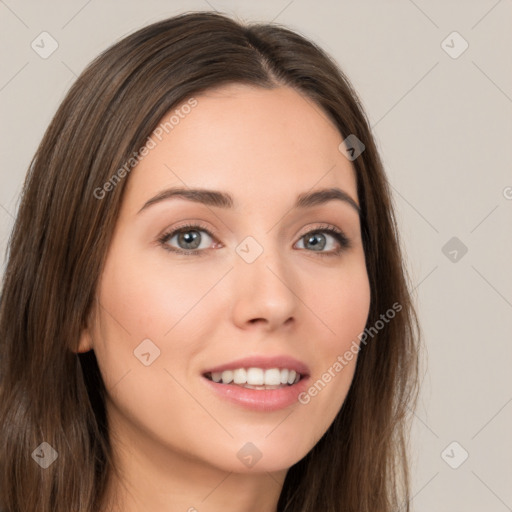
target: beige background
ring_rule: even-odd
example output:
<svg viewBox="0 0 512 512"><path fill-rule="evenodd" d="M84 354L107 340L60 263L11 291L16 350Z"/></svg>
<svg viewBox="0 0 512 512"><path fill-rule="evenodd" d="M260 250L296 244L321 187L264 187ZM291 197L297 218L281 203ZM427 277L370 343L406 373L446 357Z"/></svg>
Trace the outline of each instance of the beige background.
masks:
<svg viewBox="0 0 512 512"><path fill-rule="evenodd" d="M0 81L1 134L0 217L0 242L2 269L5 265L4 253L27 166L49 121L76 76L94 56L127 33L156 20L188 10L220 10L248 20L280 22L313 39L334 56L351 79L363 101L392 184L424 334L424 376L422 393L413 428L413 510L418 512L501 511L512 510L512 371L512 273L511 269L512 241L512 58L512 0L447 1L401 0L348 2L297 0L248 2L215 0L181 1L40 1L0 0L0 33L2 62ZM30 46L46 30L60 45L53 54L44 60ZM470 45L457 59L450 57L463 48L464 40ZM442 250L451 237L458 237L454 245ZM465 450L470 456L456 469L451 468L461 463ZM462 257L461 242L469 249Z"/></svg>

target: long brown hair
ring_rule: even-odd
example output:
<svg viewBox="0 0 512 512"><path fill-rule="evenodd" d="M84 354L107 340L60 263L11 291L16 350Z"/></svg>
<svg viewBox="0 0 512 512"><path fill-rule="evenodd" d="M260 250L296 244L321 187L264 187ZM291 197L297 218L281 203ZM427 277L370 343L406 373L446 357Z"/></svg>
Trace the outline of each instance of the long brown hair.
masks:
<svg viewBox="0 0 512 512"><path fill-rule="evenodd" d="M129 175L118 170L141 148L165 114L180 103L211 88L235 82L270 88L285 85L296 89L329 115L344 138L352 133L366 145L362 154L354 160L361 213L361 227L372 299L367 325L370 329L395 302L402 308L368 343L362 343L351 388L334 422L312 450L288 471L278 505L278 512L388 512L399 506L408 511L409 487L406 451L409 413L417 398L419 326L409 289L389 187L364 110L353 88L331 57L301 35L275 24L245 24L212 12L195 12L160 21L131 34L99 55L76 80L51 122L29 168L15 225L10 239L0 307L0 506L7 512L98 512L114 467L105 412L105 389L93 351L77 355L79 337L95 299L96 288ZM34 462L39 452L49 454L47 442L59 456L46 470ZM115 186L105 186L115 174L123 176Z"/></svg>

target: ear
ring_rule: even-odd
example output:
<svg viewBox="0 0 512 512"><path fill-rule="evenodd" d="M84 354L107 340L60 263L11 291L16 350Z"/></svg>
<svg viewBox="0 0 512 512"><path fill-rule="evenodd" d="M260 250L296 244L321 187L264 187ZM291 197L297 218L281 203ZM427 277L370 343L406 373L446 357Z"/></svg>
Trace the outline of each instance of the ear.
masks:
<svg viewBox="0 0 512 512"><path fill-rule="evenodd" d="M99 304L98 298L95 297L91 306L82 321L78 345L74 350L75 353L85 353L94 349L94 330L99 320L97 304Z"/></svg>
<svg viewBox="0 0 512 512"><path fill-rule="evenodd" d="M93 347L92 338L88 327L84 327L80 335L80 339L79 340L77 353L84 353L89 351L94 348Z"/></svg>
<svg viewBox="0 0 512 512"><path fill-rule="evenodd" d="M83 324L80 332L80 336L78 342L78 348L74 350L77 353L84 353L89 351L94 348L92 333L93 319L95 309L92 308Z"/></svg>

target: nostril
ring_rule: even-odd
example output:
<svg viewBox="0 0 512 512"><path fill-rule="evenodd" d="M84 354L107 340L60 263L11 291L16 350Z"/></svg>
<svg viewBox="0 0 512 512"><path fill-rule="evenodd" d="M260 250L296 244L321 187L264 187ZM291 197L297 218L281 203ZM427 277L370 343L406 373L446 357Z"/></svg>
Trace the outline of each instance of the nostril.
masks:
<svg viewBox="0 0 512 512"><path fill-rule="evenodd" d="M265 322L265 319L263 318L254 318L256 319L251 319L249 322L249 323L254 324L260 322Z"/></svg>

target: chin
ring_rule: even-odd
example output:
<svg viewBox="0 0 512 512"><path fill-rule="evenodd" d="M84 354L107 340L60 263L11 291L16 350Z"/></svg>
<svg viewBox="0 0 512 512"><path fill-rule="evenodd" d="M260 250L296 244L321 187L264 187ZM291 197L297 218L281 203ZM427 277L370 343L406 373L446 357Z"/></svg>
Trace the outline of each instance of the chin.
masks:
<svg viewBox="0 0 512 512"><path fill-rule="evenodd" d="M283 443L281 439L271 440L272 434L266 439L263 435L261 438L255 436L252 441L241 442L236 442L234 447L228 449L235 457L223 458L223 462L227 462L223 470L241 473L268 473L286 471L304 457L306 456L313 446L301 446L302 443L292 437L288 437L288 442Z"/></svg>

